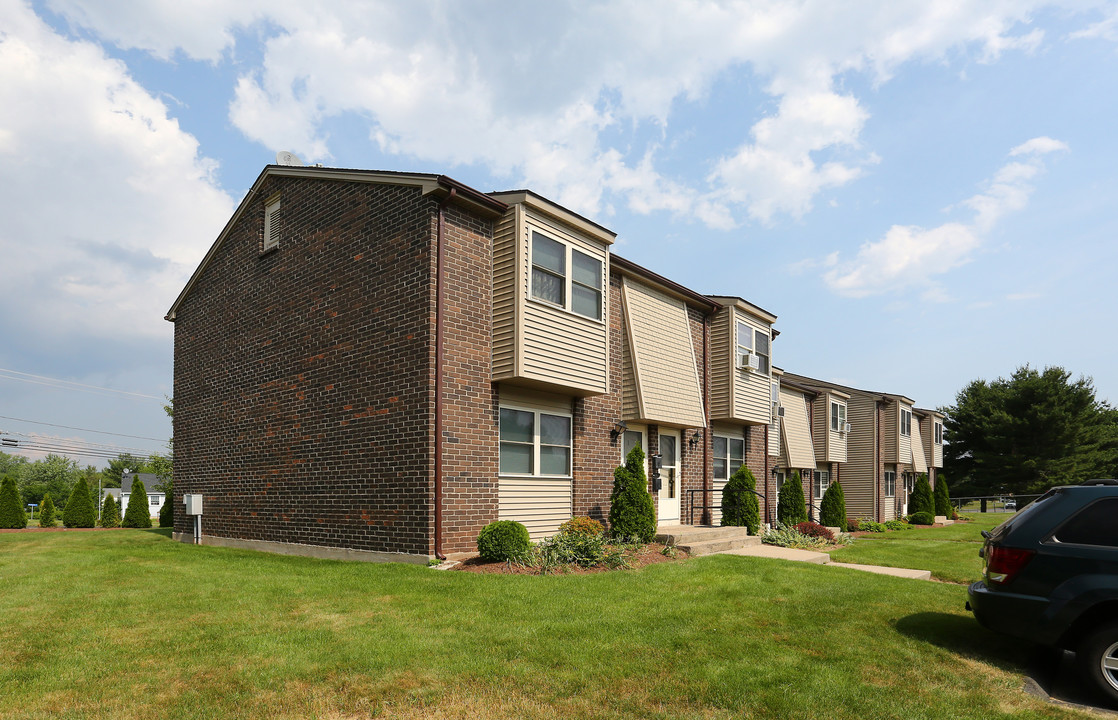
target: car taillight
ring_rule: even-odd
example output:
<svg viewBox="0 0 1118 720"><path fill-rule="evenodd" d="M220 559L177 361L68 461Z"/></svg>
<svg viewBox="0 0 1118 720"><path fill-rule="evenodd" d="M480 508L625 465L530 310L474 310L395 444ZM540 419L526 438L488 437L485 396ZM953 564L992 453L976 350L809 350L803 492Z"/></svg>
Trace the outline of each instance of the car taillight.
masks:
<svg viewBox="0 0 1118 720"><path fill-rule="evenodd" d="M1012 581L1019 572L1032 558L1036 554L1034 550L1030 550L993 545L987 547L986 557L987 561L987 582L1004 585Z"/></svg>

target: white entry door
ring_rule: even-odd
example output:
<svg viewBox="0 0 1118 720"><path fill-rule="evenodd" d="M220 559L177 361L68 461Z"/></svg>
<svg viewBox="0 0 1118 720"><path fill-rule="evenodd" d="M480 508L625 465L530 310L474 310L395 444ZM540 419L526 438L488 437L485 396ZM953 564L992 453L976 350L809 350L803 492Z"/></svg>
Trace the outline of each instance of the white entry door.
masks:
<svg viewBox="0 0 1118 720"><path fill-rule="evenodd" d="M661 429L659 433L659 452L662 458L661 477L661 488L658 494L658 520L660 524L671 523L678 523L680 519L680 481L681 471L679 447L680 443L680 434L678 430Z"/></svg>

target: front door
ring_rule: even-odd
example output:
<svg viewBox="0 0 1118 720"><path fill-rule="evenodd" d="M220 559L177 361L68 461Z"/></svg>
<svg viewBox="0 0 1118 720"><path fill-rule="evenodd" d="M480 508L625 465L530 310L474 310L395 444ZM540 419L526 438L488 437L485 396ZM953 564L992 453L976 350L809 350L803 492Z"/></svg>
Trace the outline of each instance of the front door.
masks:
<svg viewBox="0 0 1118 720"><path fill-rule="evenodd" d="M659 452L662 458L661 477L661 488L658 494L658 520L660 524L678 523L680 519L680 480L681 472L679 447L680 443L680 433L676 430L661 429L659 433Z"/></svg>

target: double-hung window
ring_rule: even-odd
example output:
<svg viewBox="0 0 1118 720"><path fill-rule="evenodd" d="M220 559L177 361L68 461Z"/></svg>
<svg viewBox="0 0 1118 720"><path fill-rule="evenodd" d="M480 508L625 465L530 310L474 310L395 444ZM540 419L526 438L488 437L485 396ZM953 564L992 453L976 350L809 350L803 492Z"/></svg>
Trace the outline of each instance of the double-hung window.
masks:
<svg viewBox="0 0 1118 720"><path fill-rule="evenodd" d="M550 476L566 477L571 475L571 417L539 411L506 407L501 407L500 412L500 452L499 467L501 475Z"/></svg>
<svg viewBox="0 0 1118 720"><path fill-rule="evenodd" d="M900 436L911 436L911 422L912 414L910 410L902 408L900 412Z"/></svg>
<svg viewBox="0 0 1118 720"><path fill-rule="evenodd" d="M744 322L737 321L737 354L738 358L752 354L758 357L758 372L768 375L770 367L770 339L767 332L756 329Z"/></svg>
<svg viewBox="0 0 1118 720"><path fill-rule="evenodd" d="M728 480L729 476L736 472L744 463L745 446L744 439L715 435L712 442L713 448L713 471L715 480Z"/></svg>
<svg viewBox="0 0 1118 720"><path fill-rule="evenodd" d="M938 422L934 422L934 442L937 446L942 444L942 432L943 428L942 423Z"/></svg>
<svg viewBox="0 0 1118 720"><path fill-rule="evenodd" d="M831 431L836 432L844 432L846 420L846 415L847 407L843 404L835 402L830 402L830 417Z"/></svg>
<svg viewBox="0 0 1118 720"><path fill-rule="evenodd" d="M817 500L821 498L829 486L829 471L815 471L814 476L814 496Z"/></svg>
<svg viewBox="0 0 1118 720"><path fill-rule="evenodd" d="M558 306L573 313L596 320L602 320L603 294L603 264L601 260L534 230L532 236L532 264L531 293L532 297Z"/></svg>
<svg viewBox="0 0 1118 720"><path fill-rule="evenodd" d="M884 493L886 497L895 497L896 491L896 475L895 471L889 470L884 471Z"/></svg>
<svg viewBox="0 0 1118 720"><path fill-rule="evenodd" d="M759 359L759 371L764 374L768 374L770 369L770 340L769 336L766 332L754 329L754 334L755 338L754 351L757 355Z"/></svg>

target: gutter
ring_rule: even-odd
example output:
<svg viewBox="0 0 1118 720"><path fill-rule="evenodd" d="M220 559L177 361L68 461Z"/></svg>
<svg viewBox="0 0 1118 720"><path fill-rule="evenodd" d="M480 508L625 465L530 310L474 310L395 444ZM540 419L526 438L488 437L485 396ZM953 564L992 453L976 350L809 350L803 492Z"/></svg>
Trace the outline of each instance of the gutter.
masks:
<svg viewBox="0 0 1118 720"><path fill-rule="evenodd" d="M457 197L458 188L452 186L448 195L440 202L438 207L436 241L436 305L435 378L434 429L435 438L434 459L434 550L436 558L443 561L447 558L442 551L443 531L443 459L442 455L443 435L443 398L444 390L443 367L445 286L444 281L445 247L444 239L445 207Z"/></svg>

